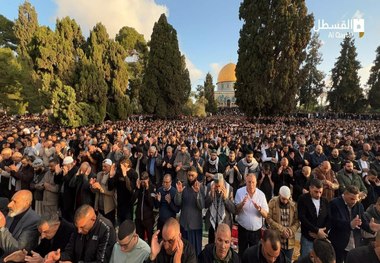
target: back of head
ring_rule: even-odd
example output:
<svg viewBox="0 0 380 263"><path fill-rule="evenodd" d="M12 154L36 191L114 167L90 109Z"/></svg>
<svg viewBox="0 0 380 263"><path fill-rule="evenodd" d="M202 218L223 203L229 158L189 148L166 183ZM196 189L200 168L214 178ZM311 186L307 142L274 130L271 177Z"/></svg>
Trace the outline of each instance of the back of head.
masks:
<svg viewBox="0 0 380 263"><path fill-rule="evenodd" d="M167 230L168 229L172 229L179 233L180 231L180 227L179 223L176 219L171 217L171 218L168 219L165 223L163 227L163 231Z"/></svg>
<svg viewBox="0 0 380 263"><path fill-rule="evenodd" d="M279 235L276 230L268 229L266 231L265 229L262 239L265 242L269 241L273 250L275 250L275 251L279 249L279 246L281 246L281 240Z"/></svg>
<svg viewBox="0 0 380 263"><path fill-rule="evenodd" d="M329 240L325 239L315 239L313 246L313 250L316 256L320 259L322 263L334 263L336 258L335 251L332 245Z"/></svg>
<svg viewBox="0 0 380 263"><path fill-rule="evenodd" d="M76 211L74 217L74 222L78 222L76 221L78 220L85 217L87 215L91 212L94 212L94 209L89 205L83 205L79 207Z"/></svg>
<svg viewBox="0 0 380 263"><path fill-rule="evenodd" d="M312 178L310 181L310 187L314 187L319 188L317 189L323 188L323 184L322 181L316 178Z"/></svg>
<svg viewBox="0 0 380 263"><path fill-rule="evenodd" d="M136 231L136 227L134 222L131 220L127 219L119 226L118 235L118 239L121 240L122 240L128 236L129 236L135 232Z"/></svg>

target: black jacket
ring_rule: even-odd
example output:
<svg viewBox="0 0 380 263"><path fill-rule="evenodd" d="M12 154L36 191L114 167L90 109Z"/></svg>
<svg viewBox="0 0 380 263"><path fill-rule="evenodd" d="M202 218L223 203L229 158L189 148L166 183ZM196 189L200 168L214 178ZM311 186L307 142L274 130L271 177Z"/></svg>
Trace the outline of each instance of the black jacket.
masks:
<svg viewBox="0 0 380 263"><path fill-rule="evenodd" d="M98 215L93 227L88 234L84 235L80 234L76 231L75 231L65 249L61 254L60 261L67 261L76 262L83 261L88 263L91 262L103 262L108 263L111 256L113 247L116 241L116 234L112 224L109 220L100 215Z"/></svg>
<svg viewBox="0 0 380 263"><path fill-rule="evenodd" d="M215 244L209 244L205 246L205 247L202 251L198 256L198 263L214 263L214 256ZM231 259L227 262L230 263L240 263L240 259L238 255L234 250L230 248L232 255Z"/></svg>
<svg viewBox="0 0 380 263"><path fill-rule="evenodd" d="M60 221L61 221L60 225L55 235L52 240L44 239L43 238L35 251L38 253L43 257L52 251L56 251L58 249L64 250L70 239L72 234L76 231L74 225L71 223L62 218Z"/></svg>
<svg viewBox="0 0 380 263"><path fill-rule="evenodd" d="M136 213L136 219L143 220L154 220L153 210L154 206L155 197L151 195L155 193L155 191L154 187L151 182L149 182L149 186L148 189L143 188L142 184L140 188L141 189L136 189L135 194L134 192L133 200L137 200Z"/></svg>
<svg viewBox="0 0 380 263"><path fill-rule="evenodd" d="M347 254L346 261L344 262L348 263L367 262L376 263L380 263L380 259L379 258L376 254L372 245L367 245L369 246L364 246L353 249Z"/></svg>
<svg viewBox="0 0 380 263"><path fill-rule="evenodd" d="M193 247L187 240L183 239L182 239L184 247L183 248L183 253L181 259L181 263L197 263L197 259L195 251ZM174 255L168 255L165 250L163 246L162 247L159 253L154 261L151 261L149 257L148 258L145 262L146 263L154 262L159 263L172 263L173 261Z"/></svg>
<svg viewBox="0 0 380 263"><path fill-rule="evenodd" d="M59 184L64 188L61 198L61 206L62 210L71 212L73 215L74 211L75 192L75 188L71 188L69 185L71 179L74 177L78 170L78 167L74 166L68 173L65 177L62 172L58 174L55 174L54 181L54 183Z"/></svg>
<svg viewBox="0 0 380 263"><path fill-rule="evenodd" d="M251 262L258 263L267 263L267 261L262 254L262 248L261 241L260 243L254 246L247 248L244 253L242 259L242 263L253 263ZM274 263L290 263L290 260L286 257L285 253L281 249L281 252Z"/></svg>
<svg viewBox="0 0 380 263"><path fill-rule="evenodd" d="M305 194L301 195L298 201L298 213L299 219L301 223L301 232L304 237L313 242L313 238L309 235L309 231L317 234L319 228L325 228L329 229L329 221L328 204L328 200L322 196L320 199L320 208L318 217L317 212L312 200L310 193Z"/></svg>
<svg viewBox="0 0 380 263"><path fill-rule="evenodd" d="M356 203L352 208L350 217L349 212L344 200L342 197L337 197L331 201L329 205L331 226L329 234L329 238L335 249L343 250L347 247L349 240L351 232L352 231L354 236L355 243L355 247L358 247L360 245L361 233L360 229L356 229L352 230L350 223L357 215L362 219L362 223L360 228L368 232L372 233L369 227L369 223L364 216L364 209L362 203Z"/></svg>

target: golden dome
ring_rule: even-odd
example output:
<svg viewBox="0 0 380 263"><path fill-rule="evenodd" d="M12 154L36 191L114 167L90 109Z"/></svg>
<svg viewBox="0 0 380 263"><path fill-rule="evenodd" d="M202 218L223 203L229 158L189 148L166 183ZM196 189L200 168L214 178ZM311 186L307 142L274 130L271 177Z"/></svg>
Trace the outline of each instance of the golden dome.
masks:
<svg viewBox="0 0 380 263"><path fill-rule="evenodd" d="M217 81L217 83L226 82L236 82L236 78L235 71L236 66L234 63L230 63L226 65L220 70Z"/></svg>

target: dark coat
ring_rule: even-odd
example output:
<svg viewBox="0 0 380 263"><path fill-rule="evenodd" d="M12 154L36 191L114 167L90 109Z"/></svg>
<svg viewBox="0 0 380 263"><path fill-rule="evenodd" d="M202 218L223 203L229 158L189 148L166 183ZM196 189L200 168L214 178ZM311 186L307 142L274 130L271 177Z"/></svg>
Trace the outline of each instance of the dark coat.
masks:
<svg viewBox="0 0 380 263"><path fill-rule="evenodd" d="M29 251L33 249L38 245L39 233L37 227L40 218L35 211L29 208L18 222L11 233L9 229L14 219L15 218L7 216L6 221L6 225L0 234L0 246L4 252L4 257L18 250L25 249Z"/></svg>
<svg viewBox="0 0 380 263"><path fill-rule="evenodd" d="M244 253L242 259L241 263L253 263L251 262L258 263L268 263L265 259L262 254L261 247L262 247L261 242L260 243L254 246L247 248ZM281 252L274 263L290 263L290 260L286 257L285 253L281 249Z"/></svg>
<svg viewBox="0 0 380 263"><path fill-rule="evenodd" d="M63 253L62 251L60 260L63 261L80 262L78 261L91 262L99 262L97 263L109 262L112 252L113 247L116 242L116 234L112 224L109 220L100 215L98 215L93 227L87 235L79 234L76 230L71 236L70 240L65 249Z"/></svg>
<svg viewBox="0 0 380 263"><path fill-rule="evenodd" d="M355 245L357 247L360 245L361 233L360 229L356 229L352 230L351 225L351 221L358 215L362 220L361 228L368 232L372 233L369 227L369 223L364 216L364 208L361 203L357 203L352 207L351 212L351 216L349 215L349 211L345 202L342 197L337 197L331 201L329 205L330 221L330 227L329 238L333 245L335 249L343 250L347 247L349 240L351 232L352 231L354 235Z"/></svg>
<svg viewBox="0 0 380 263"><path fill-rule="evenodd" d="M298 201L298 214L301 225L301 232L304 237L311 241L314 239L309 235L309 231L317 234L319 228L325 228L329 229L329 219L328 206L328 202L326 198L321 197L320 202L320 208L318 217L317 212L312 200L310 193L305 194L301 195Z"/></svg>
<svg viewBox="0 0 380 263"><path fill-rule="evenodd" d="M207 244L200 254L198 256L198 262L201 263L214 263L214 256L215 244ZM226 263L240 263L240 259L237 253L231 248L230 247L231 254L232 252L232 256L231 259Z"/></svg>

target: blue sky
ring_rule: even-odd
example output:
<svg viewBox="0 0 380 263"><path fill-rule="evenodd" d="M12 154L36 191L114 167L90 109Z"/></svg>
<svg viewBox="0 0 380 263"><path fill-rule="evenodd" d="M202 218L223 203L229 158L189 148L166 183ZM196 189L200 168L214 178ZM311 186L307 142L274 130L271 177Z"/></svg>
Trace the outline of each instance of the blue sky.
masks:
<svg viewBox="0 0 380 263"><path fill-rule="evenodd" d="M166 13L169 21L177 31L181 51L186 55L193 86L202 83L207 72L211 72L216 80L219 69L224 65L230 62L236 63L239 34L242 23L237 16L241 0L235 0L95 0L29 0L35 7L39 17L39 23L54 28L56 17L70 16L80 24L84 35L87 36L90 29L99 21L105 24L111 37L114 37L118 30L125 25L134 27L148 39L151 33L154 23L161 13ZM335 24L347 19L358 18L363 18L365 22L365 34L361 39L355 34L358 58L363 68L359 72L362 84L366 83L375 55L375 50L380 44L380 17L378 13L380 6L380 0L305 0L309 11L314 14L316 22L320 19L330 24ZM319 68L329 75L337 57L339 56L341 39L329 37L330 32L342 34L346 31L336 30L320 30L320 38L323 43L321 50L323 57L323 62ZM18 7L24 0L0 0L0 13L12 20L16 19Z"/></svg>

